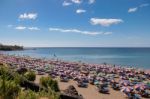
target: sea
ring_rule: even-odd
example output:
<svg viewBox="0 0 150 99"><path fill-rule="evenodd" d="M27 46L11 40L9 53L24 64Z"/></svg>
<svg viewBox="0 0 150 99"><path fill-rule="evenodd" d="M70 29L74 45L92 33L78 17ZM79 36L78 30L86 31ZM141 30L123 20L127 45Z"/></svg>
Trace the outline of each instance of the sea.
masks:
<svg viewBox="0 0 150 99"><path fill-rule="evenodd" d="M37 58L56 59L62 60L65 61L77 62L81 62L95 64L101 64L105 63L114 65L118 65L128 67L133 67L137 68L150 69L150 48L124 48L100 47L47 47L39 48L35 47L37 48L25 48L25 50L21 51L1 51L1 53L12 55L29 56Z"/></svg>

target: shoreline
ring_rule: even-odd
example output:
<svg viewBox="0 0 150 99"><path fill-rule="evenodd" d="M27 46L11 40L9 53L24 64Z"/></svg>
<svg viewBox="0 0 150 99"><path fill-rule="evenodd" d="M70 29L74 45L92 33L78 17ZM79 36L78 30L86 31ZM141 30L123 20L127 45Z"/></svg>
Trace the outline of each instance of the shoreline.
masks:
<svg viewBox="0 0 150 99"><path fill-rule="evenodd" d="M51 59L43 57L42 58L38 57L32 57L27 55L23 56L25 55L13 55L2 53L0 53L0 55L8 56L9 57L10 56L18 58L25 58L34 59L46 61L49 61L53 63L54 62L59 62L71 64L76 64L91 65L104 65L105 63L105 62L100 64L96 63L92 63L84 62L80 61L82 62L78 61L71 61L59 59L57 58L58 59L51 58ZM150 69L145 69L141 67L137 67L124 65L108 64L106 63L107 66L113 67L115 65L115 67L124 68L129 68L141 70L145 72L150 74Z"/></svg>
<svg viewBox="0 0 150 99"><path fill-rule="evenodd" d="M150 62L148 61L149 55L148 53L145 57L145 49L142 48L142 50L140 49L138 49L136 53L136 49L131 49L128 53L128 49L124 50L124 48L119 50L119 52L117 52L115 51L119 49L116 49L117 48L111 49L106 48L106 53L103 49L86 49L85 47L85 51L84 53L84 49L75 48L71 49L65 48L67 49L55 48L44 48L40 49L36 48L38 49L28 49L20 52L18 51L12 51L7 52L3 51L0 51L0 53L8 54L8 55L25 56L30 56L34 58L37 58L51 60L58 60L56 59L66 62L80 62L88 64L100 64L107 63L107 64L119 66L129 68L127 67L131 67L143 69L150 69ZM127 53L123 54L124 51L127 51ZM146 52L150 50L148 49L146 49ZM91 51L97 51L95 52L89 52ZM77 51L81 51L82 52L77 52ZM103 50L104 51L104 55L103 52ZM142 51L142 55L141 53Z"/></svg>
<svg viewBox="0 0 150 99"><path fill-rule="evenodd" d="M11 54L7 53L8 54L1 52L0 51L0 55L15 56L16 57L25 58L40 59L44 60L45 61L52 61L54 62L59 61L60 62L71 63L69 64L74 63L80 64L91 65L102 65L106 64L111 66L115 66L114 65L118 67L127 68L131 68L143 70L149 73L150 73L150 68L141 68L144 66L134 65L125 65L112 63L108 63L104 61L105 62L99 63L94 63L88 62L84 62L80 60L73 60L75 61L71 60L61 59L57 57L57 58L52 57L50 58L45 57L43 56L44 57L36 56L32 57L29 55L21 55L17 54L19 55L15 54ZM28 49L31 50L35 50L33 49Z"/></svg>
<svg viewBox="0 0 150 99"><path fill-rule="evenodd" d="M91 65L104 65L105 63L105 61L103 64L93 63L81 62L83 61L79 62L81 61L69 61L60 59L56 58L58 59L51 58L51 59L43 57L42 58L38 57L32 57L27 55L27 56L22 55L24 56L20 55L12 55L1 53L0 54L1 55L5 55L9 57L10 56L16 57L19 58L26 58L35 59L39 60L37 59L41 60L53 62L61 62L71 64L73 63L78 64ZM124 66L122 65L108 64L106 63L106 65L108 65L112 67L115 65L116 67L125 68L129 68L138 69L150 74L150 69L145 69L141 67L127 66L128 65Z"/></svg>

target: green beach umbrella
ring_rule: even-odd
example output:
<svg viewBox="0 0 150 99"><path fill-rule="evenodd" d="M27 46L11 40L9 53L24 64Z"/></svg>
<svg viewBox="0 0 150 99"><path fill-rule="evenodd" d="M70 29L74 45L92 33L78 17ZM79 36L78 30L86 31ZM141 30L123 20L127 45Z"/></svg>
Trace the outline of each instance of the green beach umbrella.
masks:
<svg viewBox="0 0 150 99"><path fill-rule="evenodd" d="M147 84L150 88L150 82L147 82Z"/></svg>

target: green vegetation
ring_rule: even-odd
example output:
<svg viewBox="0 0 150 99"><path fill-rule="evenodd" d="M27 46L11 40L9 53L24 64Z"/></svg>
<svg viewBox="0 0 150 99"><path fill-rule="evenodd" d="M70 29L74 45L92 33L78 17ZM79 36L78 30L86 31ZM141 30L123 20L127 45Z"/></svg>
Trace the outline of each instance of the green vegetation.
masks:
<svg viewBox="0 0 150 99"><path fill-rule="evenodd" d="M0 50L7 51L19 50L23 50L23 46L19 46L15 45L14 46L10 45L4 45L0 44Z"/></svg>
<svg viewBox="0 0 150 99"><path fill-rule="evenodd" d="M58 92L59 91L58 82L57 81L52 79L49 77L41 77L40 82L40 84L44 86L45 87L50 87L53 91Z"/></svg>
<svg viewBox="0 0 150 99"><path fill-rule="evenodd" d="M24 76L25 76L27 80L32 81L34 81L36 77L36 76L35 72L31 71L29 71L25 73Z"/></svg>
<svg viewBox="0 0 150 99"><path fill-rule="evenodd" d="M21 74L21 75L16 72L13 71L16 71L8 68L10 67L5 66L2 64L0 64L0 99L42 99L40 98L49 99L60 99L59 91L58 93L57 91L59 90L58 86L57 81L50 79L52 78L47 77L45 81L45 77L40 79L44 79L44 82L42 81L44 84L45 82L45 88L42 89L42 86L39 91L35 91L31 88L30 90L30 85L27 85L29 87L27 88L21 85L26 83L29 84L26 82L32 82L33 85L35 83L31 81L34 81L36 77L35 73L31 71L27 71L25 74ZM46 86L47 86L49 87L46 88Z"/></svg>
<svg viewBox="0 0 150 99"><path fill-rule="evenodd" d="M48 88L48 92L43 91L37 92L35 92L31 90L21 91L18 96L18 99L27 99L28 96L28 99L42 99L40 98L47 99L60 99L60 98L59 94L49 89Z"/></svg>
<svg viewBox="0 0 150 99"><path fill-rule="evenodd" d="M28 99L39 99L40 98L38 94L35 92L31 90L25 90L27 91L23 91L19 93L18 98L21 99L27 99L28 96Z"/></svg>
<svg viewBox="0 0 150 99"><path fill-rule="evenodd" d="M7 69L5 67L1 67L0 70L0 75L1 73L0 80L0 95L1 99L15 99L17 96L20 90L20 86L15 82L15 80L10 79L10 78L7 74Z"/></svg>

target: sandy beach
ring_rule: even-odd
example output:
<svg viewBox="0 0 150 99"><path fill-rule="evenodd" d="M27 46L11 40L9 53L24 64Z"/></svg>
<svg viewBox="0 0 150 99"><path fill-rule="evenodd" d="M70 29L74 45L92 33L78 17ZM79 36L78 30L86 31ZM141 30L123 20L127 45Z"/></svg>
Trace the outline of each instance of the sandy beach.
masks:
<svg viewBox="0 0 150 99"><path fill-rule="evenodd" d="M59 79L55 79L57 80L61 91L65 90L69 85L73 85L77 90L79 93L80 95L81 93L84 98L85 99L127 99L127 98L122 92L113 90L112 88L108 88L110 89L110 94L105 94L99 93L94 85L89 84L88 87L89 88L84 88L78 87L76 82L72 80L71 80L68 82L60 82ZM39 83L39 81L41 77L45 77L49 75L36 75L36 78L35 83ZM141 98L144 99L149 99L147 98Z"/></svg>
<svg viewBox="0 0 150 99"><path fill-rule="evenodd" d="M125 96L119 91L114 91L114 90L110 88L110 94L103 94L99 93L94 85L90 85L89 83L88 88L82 88L77 86L77 83L71 80L67 83L63 82L59 82L59 86L61 90L65 90L69 85L74 85L77 90L80 94L82 94L85 99L125 99Z"/></svg>

